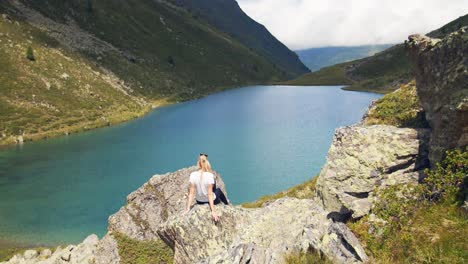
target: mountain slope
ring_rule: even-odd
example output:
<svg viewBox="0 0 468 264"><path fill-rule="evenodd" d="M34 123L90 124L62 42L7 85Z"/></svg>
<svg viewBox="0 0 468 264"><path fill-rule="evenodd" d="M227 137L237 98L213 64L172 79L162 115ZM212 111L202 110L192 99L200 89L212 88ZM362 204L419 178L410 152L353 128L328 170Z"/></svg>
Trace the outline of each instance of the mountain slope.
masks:
<svg viewBox="0 0 468 264"><path fill-rule="evenodd" d="M353 60L360 59L366 57L371 56L390 47L392 44L384 44L380 45L371 45L355 46L345 47L345 46L313 48L302 50L295 51L303 63L312 71L316 71L324 67Z"/></svg>
<svg viewBox="0 0 468 264"><path fill-rule="evenodd" d="M349 62L339 64L324 68L316 72L306 74L294 80L285 82L287 85L349 85L345 90L352 90L369 91L381 93L385 93L396 90L401 85L407 83L414 77L411 71L410 61L404 47L404 44L398 44L373 56ZM428 36L441 38L462 27L468 25L468 15L465 15L428 34Z"/></svg>
<svg viewBox="0 0 468 264"><path fill-rule="evenodd" d="M51 136L104 125L115 122L110 116L115 116L121 121L140 115L155 105L197 98L228 87L282 80L287 75L267 60L228 35L201 20L194 19L190 13L165 2L146 0L115 1L111 0L89 1L73 0L69 1L51 0L44 1L22 0L0 1L1 24L0 61L1 65L0 108L0 144L11 143L21 135L26 140ZM35 61L26 59L26 52L30 45L36 56Z"/></svg>
<svg viewBox="0 0 468 264"><path fill-rule="evenodd" d="M244 13L235 0L170 0L176 5L182 7L190 12L192 16L205 21L236 39L254 51L263 56L273 63L280 69L286 73L288 77L296 77L309 71L299 59L297 55L274 37L265 27L252 19Z"/></svg>

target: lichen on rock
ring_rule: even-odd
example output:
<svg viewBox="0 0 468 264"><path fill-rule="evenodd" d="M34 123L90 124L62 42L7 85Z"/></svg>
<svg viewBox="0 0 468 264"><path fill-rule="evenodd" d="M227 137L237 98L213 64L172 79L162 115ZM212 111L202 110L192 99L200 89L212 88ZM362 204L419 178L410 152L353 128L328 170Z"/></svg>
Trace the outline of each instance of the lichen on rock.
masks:
<svg viewBox="0 0 468 264"><path fill-rule="evenodd" d="M358 218L368 214L372 207L373 193L376 188L383 188L390 185L405 183L416 183L422 178L422 170L428 166L427 155L427 143L430 132L426 129L399 128L383 125L376 125L372 126L350 126L337 129L327 157L327 161L319 176L316 189L317 195L323 204L324 208L334 214L335 219L343 220L350 217Z"/></svg>

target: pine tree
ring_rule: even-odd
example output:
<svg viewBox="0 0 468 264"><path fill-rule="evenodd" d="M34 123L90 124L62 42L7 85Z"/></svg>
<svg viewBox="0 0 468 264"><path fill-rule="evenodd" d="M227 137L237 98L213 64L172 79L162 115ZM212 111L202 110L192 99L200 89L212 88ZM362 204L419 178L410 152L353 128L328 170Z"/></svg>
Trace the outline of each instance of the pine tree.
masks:
<svg viewBox="0 0 468 264"><path fill-rule="evenodd" d="M26 54L26 58L30 60L31 61L35 61L35 58L33 49L30 45L27 49Z"/></svg>

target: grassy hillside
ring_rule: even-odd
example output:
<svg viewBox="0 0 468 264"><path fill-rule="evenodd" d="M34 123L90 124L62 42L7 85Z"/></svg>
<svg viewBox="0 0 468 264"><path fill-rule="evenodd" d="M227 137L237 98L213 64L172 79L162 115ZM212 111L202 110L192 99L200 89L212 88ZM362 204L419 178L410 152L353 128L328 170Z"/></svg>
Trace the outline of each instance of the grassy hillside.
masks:
<svg viewBox="0 0 468 264"><path fill-rule="evenodd" d="M112 0L90 1L73 0L69 1L54 0L40 1L27 0L15 1L0 1L0 13L6 15L1 19L0 36L1 93L0 98L0 144L10 143L21 134L27 139L33 139L64 134L130 119L149 110L151 106L197 98L213 92L230 87L256 83L264 83L284 79L287 74L263 57L245 46L233 38L201 20L193 17L191 13L162 1L134 0L116 3ZM30 45L36 60L27 60L26 53Z"/></svg>
<svg viewBox="0 0 468 264"><path fill-rule="evenodd" d="M119 80L114 76L106 74L88 60L74 53L61 49L56 41L27 24L10 21L6 19L0 19L0 66L1 70L0 79L0 144L14 142L16 136L24 135L25 139L35 139L60 134L64 134L123 121L141 115L151 107L141 96L131 95L131 91L119 84ZM28 49L31 51L30 58L26 58Z"/></svg>
<svg viewBox="0 0 468 264"><path fill-rule="evenodd" d="M370 45L342 47L328 47L314 48L296 51L301 61L313 72L325 67L366 57L371 56L392 46L391 44L383 44L381 45Z"/></svg>
<svg viewBox="0 0 468 264"><path fill-rule="evenodd" d="M199 0L195 1L189 0L169 0L174 4L182 7L189 11L195 18L206 21L210 24L238 40L246 46L265 57L274 64L290 78L296 77L310 71L299 59L297 55L274 37L266 28L249 17L244 13L235 0Z"/></svg>
<svg viewBox="0 0 468 264"><path fill-rule="evenodd" d="M405 84L413 78L411 71L408 55L407 55L403 44L399 44L369 57L349 62L334 65L302 76L294 80L285 82L289 85L327 85L338 84L349 85L345 90L350 90L369 91L381 93L387 93L396 90L401 84ZM468 25L468 15L465 15L428 34L432 37L442 37L464 26Z"/></svg>

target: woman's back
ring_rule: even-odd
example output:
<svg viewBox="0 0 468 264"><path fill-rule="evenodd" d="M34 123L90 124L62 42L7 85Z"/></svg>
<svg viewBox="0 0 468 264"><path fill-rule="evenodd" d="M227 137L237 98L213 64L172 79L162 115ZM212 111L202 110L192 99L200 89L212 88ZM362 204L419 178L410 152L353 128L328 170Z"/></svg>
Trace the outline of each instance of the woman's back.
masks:
<svg viewBox="0 0 468 264"><path fill-rule="evenodd" d="M190 183L195 185L196 187L196 200L200 202L208 202L208 185L210 184L214 184L215 182L213 173L209 172L203 172L203 175L201 175L201 171L195 171L190 174L190 180L189 178ZM213 192L213 199L216 199L216 196Z"/></svg>

